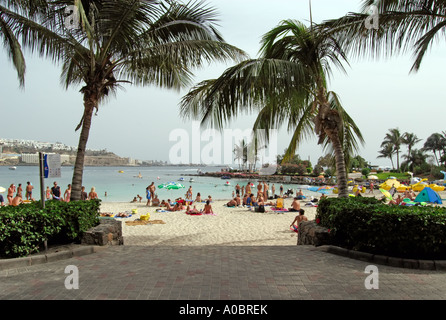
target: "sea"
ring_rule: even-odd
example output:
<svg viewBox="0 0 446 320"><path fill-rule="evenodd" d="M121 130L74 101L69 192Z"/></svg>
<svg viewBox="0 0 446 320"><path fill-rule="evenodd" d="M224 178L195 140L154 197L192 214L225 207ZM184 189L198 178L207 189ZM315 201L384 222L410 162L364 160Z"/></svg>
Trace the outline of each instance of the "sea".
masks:
<svg viewBox="0 0 446 320"><path fill-rule="evenodd" d="M156 193L160 200L175 199L179 197L184 197L189 187L192 186L193 199L199 192L202 198L206 198L210 195L214 200L222 200L231 199L237 183L241 186L246 185L249 181L257 185L258 181L251 181L247 179L224 179L199 175L199 171L204 172L220 172L223 167L219 166L194 167L182 166L155 166L151 167L84 167L83 184L87 193L94 187L100 199L105 202L129 202L139 195L146 201L146 188L153 182L157 186ZM15 170L11 170L8 166L0 166L0 186L6 189L13 183L17 186L20 182L24 191L28 181L34 186L33 198L40 201L40 174L38 166L17 166ZM73 167L66 166L61 168L61 176L56 178L44 178L44 190L48 185L51 189L55 180L61 188L62 195L71 183L73 174ZM305 196L312 196L317 197L321 194L307 190L308 186L283 183L284 190L302 190ZM181 184L184 188L169 190L161 187L170 183ZM276 181L275 186L277 195L280 185ZM3 195L6 202L6 191ZM273 183L269 183L270 189Z"/></svg>

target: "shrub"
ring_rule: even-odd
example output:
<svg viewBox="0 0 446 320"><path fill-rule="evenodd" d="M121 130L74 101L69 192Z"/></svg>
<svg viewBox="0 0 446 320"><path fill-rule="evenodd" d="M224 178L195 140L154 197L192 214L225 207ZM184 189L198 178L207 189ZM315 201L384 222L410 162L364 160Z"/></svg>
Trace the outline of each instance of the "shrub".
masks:
<svg viewBox="0 0 446 320"><path fill-rule="evenodd" d="M16 207L10 206L0 208L0 228L2 231L0 234L0 257L10 257L8 258L25 256L34 252L38 252L39 248L45 240L58 242L61 241L75 241L80 240L81 235L90 228L96 226L99 222L99 216L100 200L78 201L66 202L50 200L46 202L44 210L41 207L41 201L28 204L22 204Z"/></svg>
<svg viewBox="0 0 446 320"><path fill-rule="evenodd" d="M321 225L330 229L332 243L349 249L365 251L370 253L409 258L428 259L446 259L446 208L439 207L403 206L393 206L385 205L375 198L365 197L363 198L331 198L320 201L317 211L316 219Z"/></svg>

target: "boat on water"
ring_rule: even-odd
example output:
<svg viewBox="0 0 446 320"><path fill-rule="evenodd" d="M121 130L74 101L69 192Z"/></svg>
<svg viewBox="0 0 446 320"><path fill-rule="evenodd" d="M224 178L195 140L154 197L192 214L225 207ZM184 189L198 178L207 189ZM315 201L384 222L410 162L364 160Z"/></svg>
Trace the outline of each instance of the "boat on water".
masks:
<svg viewBox="0 0 446 320"><path fill-rule="evenodd" d="M230 186L230 182L228 181L226 181L224 185L226 186Z"/></svg>
<svg viewBox="0 0 446 320"><path fill-rule="evenodd" d="M222 176L221 175L221 179L231 179L231 177L226 175Z"/></svg>
<svg viewBox="0 0 446 320"><path fill-rule="evenodd" d="M184 178L182 176L180 179L179 177L179 181L184 181Z"/></svg>
<svg viewBox="0 0 446 320"><path fill-rule="evenodd" d="M120 173L124 173L124 171L122 170L117 171Z"/></svg>
<svg viewBox="0 0 446 320"><path fill-rule="evenodd" d="M18 168L16 166L13 166L9 167L9 170L15 170Z"/></svg>
<svg viewBox="0 0 446 320"><path fill-rule="evenodd" d="M190 178L189 182L194 182L194 179L192 178Z"/></svg>

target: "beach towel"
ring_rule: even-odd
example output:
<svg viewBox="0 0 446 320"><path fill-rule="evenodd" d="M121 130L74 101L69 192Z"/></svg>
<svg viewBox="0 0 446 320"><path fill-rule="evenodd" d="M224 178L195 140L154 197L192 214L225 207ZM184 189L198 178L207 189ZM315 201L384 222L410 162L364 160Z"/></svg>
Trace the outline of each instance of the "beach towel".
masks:
<svg viewBox="0 0 446 320"><path fill-rule="evenodd" d="M298 227L294 225L293 224L290 228L290 230L294 231L294 232L298 233Z"/></svg>
<svg viewBox="0 0 446 320"><path fill-rule="evenodd" d="M160 209L156 209L156 212L169 212L171 211Z"/></svg>

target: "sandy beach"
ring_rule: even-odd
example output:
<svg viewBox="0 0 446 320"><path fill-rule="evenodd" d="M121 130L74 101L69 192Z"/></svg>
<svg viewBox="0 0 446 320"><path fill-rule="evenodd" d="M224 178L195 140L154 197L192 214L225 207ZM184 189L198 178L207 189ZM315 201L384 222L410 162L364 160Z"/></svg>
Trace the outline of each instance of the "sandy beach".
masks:
<svg viewBox="0 0 446 320"><path fill-rule="evenodd" d="M143 203L104 202L101 206L101 212L110 212L116 214L123 212L131 213L133 209L137 209L137 213L127 218L115 218L122 220L124 241L125 245L140 245L191 246L214 245L247 246L276 245L297 245L297 234L290 230L290 225L298 213L290 212L279 213L272 211L267 205L265 213L251 211L247 208L239 207L231 208L224 206L228 201L218 200L211 203L215 215L187 215L185 211L169 212L156 212L157 207L148 207ZM124 222L136 220L150 212L150 220L159 220L163 222L143 225L129 225ZM308 219L314 220L316 212L316 207L305 206L305 202L301 201L301 205ZM291 207L292 199L284 199L284 206L287 208ZM195 205L199 209L204 208L204 203L199 203Z"/></svg>
<svg viewBox="0 0 446 320"><path fill-rule="evenodd" d="M163 246L192 246L215 245L225 245L229 246L296 245L297 241L297 234L289 228L297 213L295 212L276 213L269 206L265 207L267 211L263 213L251 211L247 208L241 207L232 208L225 206L228 200L215 200L212 204L214 215L187 215L185 211L169 212L156 212L157 207L146 206L144 201L140 203L106 202L101 203L101 211L116 214L123 212L133 215L126 218L114 218L122 221L124 242L125 245L137 245L148 246L152 245ZM161 223L151 223L144 225L129 225L124 222L137 220L149 212L151 221L156 220ZM301 205L308 219L314 221L317 207L305 206L308 201L302 200ZM292 198L285 198L284 203L285 208L291 208ZM381 193L375 191L374 195L366 193L362 196L371 196L382 197ZM195 205L199 209L204 208L204 203L199 203ZM446 193L441 192L441 197L445 199ZM132 213L132 209L136 209L137 213Z"/></svg>

